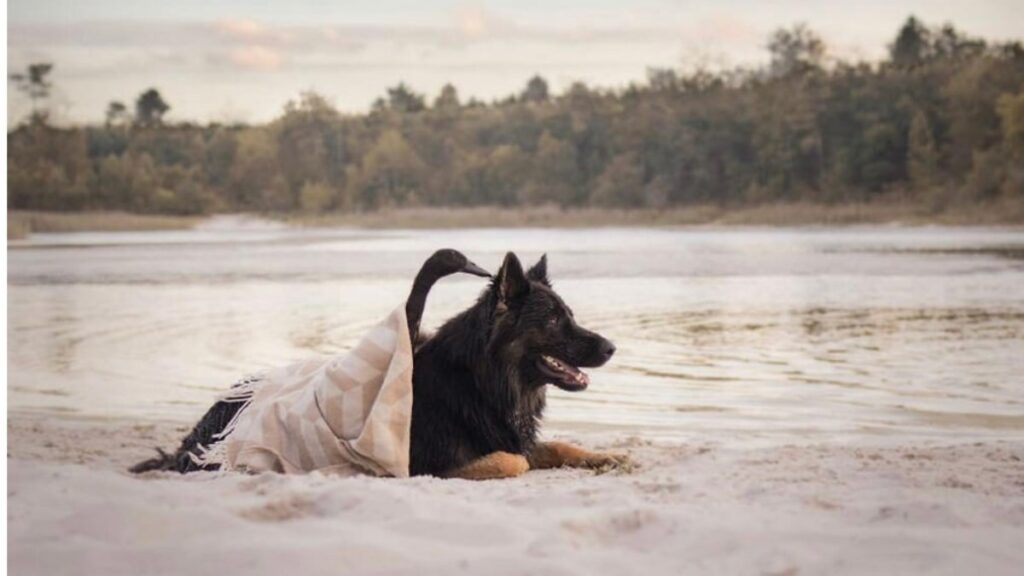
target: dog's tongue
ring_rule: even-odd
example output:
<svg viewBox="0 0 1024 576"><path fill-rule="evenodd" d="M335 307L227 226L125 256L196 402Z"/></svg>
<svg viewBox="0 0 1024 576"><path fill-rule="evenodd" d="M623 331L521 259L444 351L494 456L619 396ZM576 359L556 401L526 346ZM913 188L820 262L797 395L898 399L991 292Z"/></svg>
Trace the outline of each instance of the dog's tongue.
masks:
<svg viewBox="0 0 1024 576"><path fill-rule="evenodd" d="M579 381L583 386L587 386L590 382L589 375L584 372L580 370L579 372L578 370L579 377Z"/></svg>
<svg viewBox="0 0 1024 576"><path fill-rule="evenodd" d="M589 376L582 371L574 367L566 366L563 370L566 382L570 385L577 385L585 387L589 384Z"/></svg>
<svg viewBox="0 0 1024 576"><path fill-rule="evenodd" d="M572 391L584 390L589 384L589 376L585 373L577 368L549 355L542 358L549 369L560 376L559 382L554 382L554 384L564 389Z"/></svg>
<svg viewBox="0 0 1024 576"><path fill-rule="evenodd" d="M567 365L563 371L564 378L562 383L566 389L577 390L583 390L590 384L589 376L583 371Z"/></svg>

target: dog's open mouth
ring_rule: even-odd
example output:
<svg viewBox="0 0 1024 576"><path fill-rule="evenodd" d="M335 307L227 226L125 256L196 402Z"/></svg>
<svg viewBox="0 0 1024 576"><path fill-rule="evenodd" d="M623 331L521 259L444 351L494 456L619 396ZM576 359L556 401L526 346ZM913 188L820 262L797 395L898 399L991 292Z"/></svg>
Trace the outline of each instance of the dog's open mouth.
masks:
<svg viewBox="0 0 1024 576"><path fill-rule="evenodd" d="M550 383L564 390L573 392L583 390L589 385L589 378L587 374L559 359L546 355L542 355L540 360L537 364L541 373L551 379Z"/></svg>

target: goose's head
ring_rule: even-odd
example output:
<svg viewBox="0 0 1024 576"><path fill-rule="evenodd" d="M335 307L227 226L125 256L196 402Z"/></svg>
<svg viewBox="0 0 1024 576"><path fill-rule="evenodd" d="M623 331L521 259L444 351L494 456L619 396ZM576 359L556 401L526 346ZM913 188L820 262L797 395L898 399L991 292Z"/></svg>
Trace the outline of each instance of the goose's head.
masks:
<svg viewBox="0 0 1024 576"><path fill-rule="evenodd" d="M439 278L450 274L459 273L465 273L490 278L491 274L471 261L462 253L453 249L441 249L436 252L424 263L423 270L433 276Z"/></svg>

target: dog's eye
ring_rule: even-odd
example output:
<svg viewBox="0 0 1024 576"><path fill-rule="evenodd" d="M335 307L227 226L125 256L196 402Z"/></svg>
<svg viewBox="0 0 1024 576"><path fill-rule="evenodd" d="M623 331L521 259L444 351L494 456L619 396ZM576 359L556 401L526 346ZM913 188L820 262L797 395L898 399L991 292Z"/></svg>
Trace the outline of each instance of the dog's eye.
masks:
<svg viewBox="0 0 1024 576"><path fill-rule="evenodd" d="M558 325L560 319L557 317L550 317L547 322L549 327L554 327Z"/></svg>

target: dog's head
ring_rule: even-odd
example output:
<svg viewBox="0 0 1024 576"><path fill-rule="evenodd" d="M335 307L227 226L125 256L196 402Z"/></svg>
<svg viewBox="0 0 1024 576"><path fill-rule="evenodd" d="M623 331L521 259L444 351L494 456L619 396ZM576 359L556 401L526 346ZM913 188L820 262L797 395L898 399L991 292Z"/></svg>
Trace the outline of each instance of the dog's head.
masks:
<svg viewBox="0 0 1024 576"><path fill-rule="evenodd" d="M553 290L548 278L546 254L525 273L516 255L510 252L506 256L500 270L494 277L491 287L494 321L489 344L490 352L501 356L504 361L517 366L521 382L526 385L539 387L550 383L568 391L581 391L589 385L589 378L580 368L601 366L609 360L615 351L615 346L607 339L578 325L571 310Z"/></svg>

